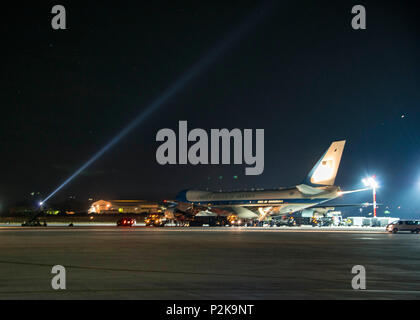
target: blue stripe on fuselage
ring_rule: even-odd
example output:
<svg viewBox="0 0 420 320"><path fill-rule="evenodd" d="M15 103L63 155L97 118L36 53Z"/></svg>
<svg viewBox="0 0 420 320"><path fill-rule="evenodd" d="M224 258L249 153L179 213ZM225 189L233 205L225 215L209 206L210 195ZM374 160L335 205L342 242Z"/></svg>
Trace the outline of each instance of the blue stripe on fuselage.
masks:
<svg viewBox="0 0 420 320"><path fill-rule="evenodd" d="M252 205L256 204L261 205L272 205L272 206L288 204L318 204L332 199L328 198L306 199L305 198L301 199L295 198L297 199L268 199L246 200L226 200L204 201L191 201L187 200L185 195L182 202L186 202L201 205L213 205L211 206L220 205ZM182 199L178 200L179 201Z"/></svg>

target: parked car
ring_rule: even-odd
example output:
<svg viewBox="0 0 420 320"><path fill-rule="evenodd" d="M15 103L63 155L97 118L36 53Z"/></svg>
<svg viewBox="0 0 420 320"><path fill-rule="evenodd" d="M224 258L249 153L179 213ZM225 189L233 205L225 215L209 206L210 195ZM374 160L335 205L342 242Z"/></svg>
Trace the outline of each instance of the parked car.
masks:
<svg viewBox="0 0 420 320"><path fill-rule="evenodd" d="M420 221L418 220L400 220L389 224L385 227L388 232L396 233L400 231L409 231L412 233L419 233L420 231Z"/></svg>
<svg viewBox="0 0 420 320"><path fill-rule="evenodd" d="M133 226L136 222L137 221L133 218L123 218L117 221L117 226L124 226L129 227Z"/></svg>

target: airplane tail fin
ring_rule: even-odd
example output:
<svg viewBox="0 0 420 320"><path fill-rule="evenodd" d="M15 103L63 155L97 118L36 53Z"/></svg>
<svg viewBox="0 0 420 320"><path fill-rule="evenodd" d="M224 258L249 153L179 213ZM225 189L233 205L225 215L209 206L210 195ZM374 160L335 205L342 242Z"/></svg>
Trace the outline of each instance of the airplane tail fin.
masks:
<svg viewBox="0 0 420 320"><path fill-rule="evenodd" d="M332 142L328 149L321 158L312 169L306 178L303 182L303 184L311 186L329 186L334 185L335 180L340 163L345 144L345 140L338 141Z"/></svg>

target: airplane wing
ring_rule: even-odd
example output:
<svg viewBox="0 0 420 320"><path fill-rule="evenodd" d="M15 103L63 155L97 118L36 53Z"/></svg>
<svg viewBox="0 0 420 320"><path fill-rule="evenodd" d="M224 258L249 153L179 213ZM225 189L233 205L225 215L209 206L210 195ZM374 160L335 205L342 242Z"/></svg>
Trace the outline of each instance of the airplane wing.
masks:
<svg viewBox="0 0 420 320"><path fill-rule="evenodd" d="M238 217L242 219L253 219L258 218L259 215L254 212L250 210L245 207L230 207L229 209L234 212L235 212Z"/></svg>
<svg viewBox="0 0 420 320"><path fill-rule="evenodd" d="M233 214L235 214L238 218L243 219L254 219L259 217L259 215L253 211L245 207L238 206L234 206L230 207L228 206L225 206L221 207L217 207L217 211L212 213L215 215L219 215L226 216ZM207 211L207 207L203 207L201 208L205 211L203 212ZM214 208L213 211L215 210Z"/></svg>
<svg viewBox="0 0 420 320"><path fill-rule="evenodd" d="M309 186L304 184L299 184L301 185L297 185L296 187L302 194L306 195L310 195L314 196L324 192L324 190L323 190Z"/></svg>

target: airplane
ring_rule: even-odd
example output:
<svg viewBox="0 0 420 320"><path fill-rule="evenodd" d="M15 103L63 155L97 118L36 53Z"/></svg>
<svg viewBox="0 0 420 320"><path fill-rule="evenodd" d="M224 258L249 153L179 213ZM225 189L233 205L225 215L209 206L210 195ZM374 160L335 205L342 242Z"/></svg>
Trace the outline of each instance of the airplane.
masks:
<svg viewBox="0 0 420 320"><path fill-rule="evenodd" d="M195 216L206 216L229 215L233 214L242 219L258 219L261 221L270 216L274 217L299 212L305 212L307 216L312 216L314 211L323 212L333 209L337 205L323 205L327 202L338 197L342 194L340 188L334 185L346 141L333 141L327 150L315 165L302 183L292 187L280 188L268 190L241 191L225 192L216 192L197 190L184 190L179 193L175 199L179 210L184 211L197 209L199 212Z"/></svg>

